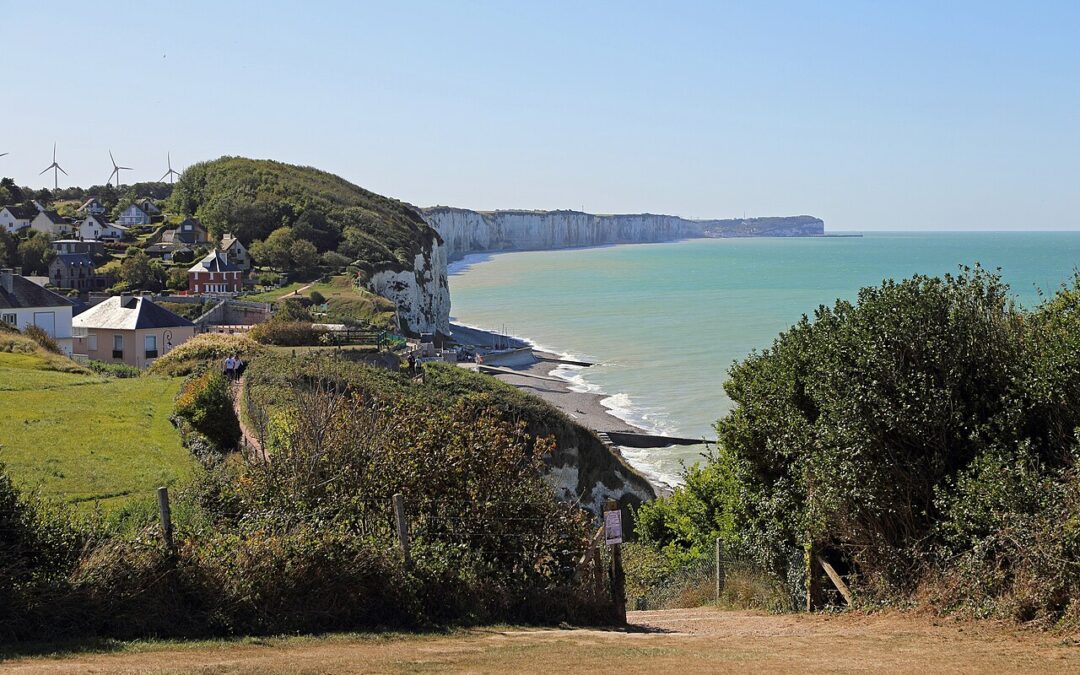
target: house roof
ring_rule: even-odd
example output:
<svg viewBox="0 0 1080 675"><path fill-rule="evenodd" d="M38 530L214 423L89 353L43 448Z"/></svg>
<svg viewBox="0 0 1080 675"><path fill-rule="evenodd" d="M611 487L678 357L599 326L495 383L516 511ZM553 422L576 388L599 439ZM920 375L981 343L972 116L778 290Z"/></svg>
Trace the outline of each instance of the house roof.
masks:
<svg viewBox="0 0 1080 675"><path fill-rule="evenodd" d="M86 209L92 204L96 203L101 206L101 203L99 199L95 197L92 197L82 204L79 209L80 211Z"/></svg>
<svg viewBox="0 0 1080 675"><path fill-rule="evenodd" d="M243 244L234 236L230 233L225 233L222 237L219 244L219 250L226 251L234 245L238 245L243 249Z"/></svg>
<svg viewBox="0 0 1080 675"><path fill-rule="evenodd" d="M66 298L35 284L22 276L12 274L12 289L10 292L0 283L0 309L19 308L56 307L70 306L74 304Z"/></svg>
<svg viewBox="0 0 1080 675"><path fill-rule="evenodd" d="M191 321L157 305L147 298L132 296L113 296L76 316L72 323L73 327L121 330L130 330L160 328L194 326Z"/></svg>
<svg viewBox="0 0 1080 675"><path fill-rule="evenodd" d="M56 255L54 260L59 262L68 267L83 266L94 267L92 259L86 253L62 253Z"/></svg>
<svg viewBox="0 0 1080 675"><path fill-rule="evenodd" d="M134 202L124 209L125 212L132 208L136 208L145 215L149 215L147 212L139 202Z"/></svg>
<svg viewBox="0 0 1080 675"><path fill-rule="evenodd" d="M22 220L32 220L37 215L38 211L32 205L27 204L23 205L12 205L0 207L9 211L14 218Z"/></svg>
<svg viewBox="0 0 1080 675"><path fill-rule="evenodd" d="M191 251L192 249L188 246L180 242L176 242L169 240L171 241L162 241L148 246L144 249L146 253L158 253L186 251Z"/></svg>
<svg viewBox="0 0 1080 675"><path fill-rule="evenodd" d="M44 210L39 213L45 216L54 224L67 224L67 221L62 217L54 210Z"/></svg>
<svg viewBox="0 0 1080 675"><path fill-rule="evenodd" d="M189 272L242 272L241 268L228 263L227 258L217 251L213 251L189 269Z"/></svg>
<svg viewBox="0 0 1080 675"><path fill-rule="evenodd" d="M82 221L80 225L88 221L93 221L103 228L114 228L118 230L125 231L129 229L129 227L115 223L109 223L106 218L90 215Z"/></svg>

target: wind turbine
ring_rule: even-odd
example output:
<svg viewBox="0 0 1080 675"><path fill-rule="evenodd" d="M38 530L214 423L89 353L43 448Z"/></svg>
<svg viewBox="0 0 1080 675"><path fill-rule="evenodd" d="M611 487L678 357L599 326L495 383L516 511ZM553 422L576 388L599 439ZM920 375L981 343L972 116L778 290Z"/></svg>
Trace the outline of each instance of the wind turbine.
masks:
<svg viewBox="0 0 1080 675"><path fill-rule="evenodd" d="M158 180L163 182L165 178L169 178L171 185L174 181L174 176L180 176L179 172L174 171L171 166L171 153L167 153L168 167L168 171Z"/></svg>
<svg viewBox="0 0 1080 675"><path fill-rule="evenodd" d="M109 153L110 159L113 165L113 171L110 175L106 183L107 186L114 176L116 177L116 186L118 190L120 186L120 170L131 170L131 167L119 166L116 163L110 149Z"/></svg>
<svg viewBox="0 0 1080 675"><path fill-rule="evenodd" d="M54 189L58 189L58 171L63 173L68 176L67 172L60 167L56 160L56 144L54 141L53 158L52 164L45 168L39 175L43 175L50 170L54 170Z"/></svg>
<svg viewBox="0 0 1080 675"><path fill-rule="evenodd" d="M0 157L1 157L5 156L9 154L8 152L3 152L5 153L0 153Z"/></svg>

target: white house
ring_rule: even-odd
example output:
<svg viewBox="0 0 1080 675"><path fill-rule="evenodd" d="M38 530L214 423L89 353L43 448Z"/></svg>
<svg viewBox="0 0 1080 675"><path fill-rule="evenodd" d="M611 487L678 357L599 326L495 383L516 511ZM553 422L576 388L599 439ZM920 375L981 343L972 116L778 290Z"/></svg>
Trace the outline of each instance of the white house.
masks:
<svg viewBox="0 0 1080 675"><path fill-rule="evenodd" d="M78 236L84 239L103 240L122 240L127 234L128 228L122 225L110 223L102 216L89 216L79 223L77 231Z"/></svg>
<svg viewBox="0 0 1080 675"><path fill-rule="evenodd" d="M8 233L13 233L31 226L32 221L39 212L30 205L13 205L0 208L0 229Z"/></svg>
<svg viewBox="0 0 1080 675"><path fill-rule="evenodd" d="M247 250L240 241L228 232L223 235L219 243L218 248L226 257L227 262L241 268L245 273L251 269L252 263L250 256Z"/></svg>
<svg viewBox="0 0 1080 675"><path fill-rule="evenodd" d="M139 203L133 203L122 212L119 218L118 223L125 226L146 225L151 224L151 216Z"/></svg>
<svg viewBox="0 0 1080 675"><path fill-rule="evenodd" d="M79 213L94 216L103 216L107 211L106 207L96 198L90 198L78 209L77 213Z"/></svg>
<svg viewBox="0 0 1080 675"><path fill-rule="evenodd" d="M0 274L0 321L22 330L35 324L56 340L64 353L70 356L72 352L72 302L65 298L30 281L12 269L1 269Z"/></svg>
<svg viewBox="0 0 1080 675"><path fill-rule="evenodd" d="M137 202L145 213L152 216L161 214L161 210L153 200L149 198L145 198Z"/></svg>
<svg viewBox="0 0 1080 675"><path fill-rule="evenodd" d="M72 228L71 224L53 210L45 210L38 213L35 218L31 221L31 228L38 231L44 232L53 236L66 236L71 233Z"/></svg>

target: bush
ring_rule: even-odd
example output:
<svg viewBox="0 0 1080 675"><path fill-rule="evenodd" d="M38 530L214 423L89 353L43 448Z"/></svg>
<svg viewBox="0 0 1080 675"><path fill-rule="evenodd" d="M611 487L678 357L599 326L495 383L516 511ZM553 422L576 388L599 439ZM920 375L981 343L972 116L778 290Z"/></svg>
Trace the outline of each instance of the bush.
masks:
<svg viewBox="0 0 1080 675"><path fill-rule="evenodd" d="M55 339L48 335L46 331L36 325L29 325L23 330L23 334L30 338L41 347L47 351L56 354L62 354L62 351Z"/></svg>
<svg viewBox="0 0 1080 675"><path fill-rule="evenodd" d="M216 448L221 451L233 450L238 444L241 436L239 424L234 411L229 382L223 373L215 369L208 369L201 374L194 375L185 382L177 396L175 407L175 414L190 424L195 431L209 439Z"/></svg>
<svg viewBox="0 0 1080 675"><path fill-rule="evenodd" d="M174 348L153 363L149 369L150 373L174 376L187 375L202 367L220 368L226 357L231 355L240 357L246 363L266 350L260 345L246 335L209 333L198 335Z"/></svg>
<svg viewBox="0 0 1080 675"><path fill-rule="evenodd" d="M326 297L320 292L314 289L309 295L310 302L314 305L323 305L326 301Z"/></svg>
<svg viewBox="0 0 1080 675"><path fill-rule="evenodd" d="M90 360L87 364L88 368L99 375L116 378L129 378L138 377L143 373L140 369L136 367L121 363L107 363L94 360Z"/></svg>
<svg viewBox="0 0 1080 675"><path fill-rule="evenodd" d="M273 320L254 326L248 333L251 339L262 344L282 346L309 346L320 345L322 336L328 332L324 329L316 328L310 322L277 320Z"/></svg>
<svg viewBox="0 0 1080 675"><path fill-rule="evenodd" d="M639 519L642 540L675 556L699 557L715 536L723 539L728 550L755 561L797 595L818 565L795 562L806 548L820 553L850 581L864 601L895 602L911 597L921 580L960 585L997 615L1054 621L1080 602L1080 528L1067 525L1079 520L1074 471L1080 410L1080 287L1064 290L1032 314L1016 309L1001 278L977 268L954 277L918 277L861 290L857 302L822 308L781 335L771 348L733 366L725 388L737 406L717 424L719 448L705 466L687 471L687 483L671 497L643 507ZM1021 590L1029 609L1015 613L1005 600ZM1042 566L1050 559L1059 561L1056 574ZM937 598L958 597L943 590Z"/></svg>

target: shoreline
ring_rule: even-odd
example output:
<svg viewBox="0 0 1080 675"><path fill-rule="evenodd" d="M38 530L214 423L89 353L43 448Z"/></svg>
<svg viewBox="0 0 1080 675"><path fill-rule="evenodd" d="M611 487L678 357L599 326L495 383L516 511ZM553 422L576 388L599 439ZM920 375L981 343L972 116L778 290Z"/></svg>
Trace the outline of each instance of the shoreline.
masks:
<svg viewBox="0 0 1080 675"><path fill-rule="evenodd" d="M638 434L656 435L655 431L632 424L618 417L603 402L613 396L606 393L574 390L572 381L555 373L564 368L584 368L557 362L565 356L541 348L521 338L499 335L491 331L452 323L452 339L457 343L474 348L489 349L498 344L505 344L512 348L530 350L528 354L506 363L499 363L498 367L502 372L487 372L486 374L523 391L535 395L570 417L573 421L594 432L622 432ZM631 448L610 444L611 448L627 461L654 486L658 494L667 494L676 485L670 476L666 476L649 466L648 454L660 448Z"/></svg>

